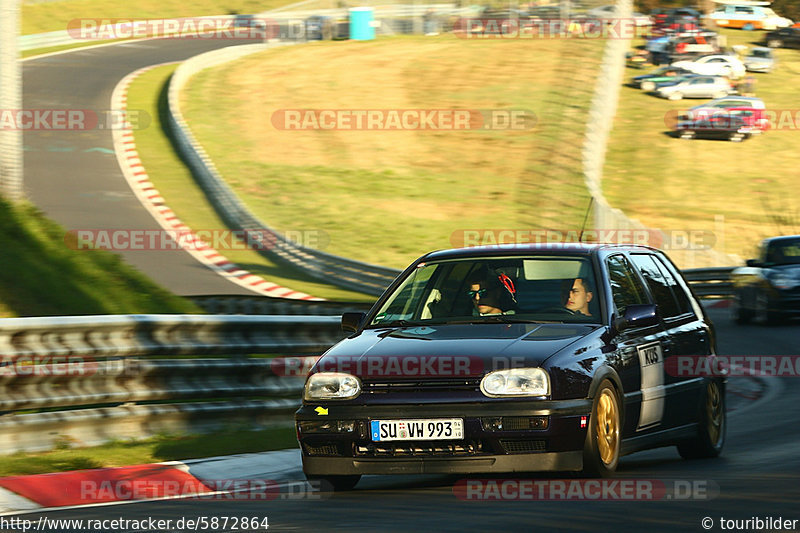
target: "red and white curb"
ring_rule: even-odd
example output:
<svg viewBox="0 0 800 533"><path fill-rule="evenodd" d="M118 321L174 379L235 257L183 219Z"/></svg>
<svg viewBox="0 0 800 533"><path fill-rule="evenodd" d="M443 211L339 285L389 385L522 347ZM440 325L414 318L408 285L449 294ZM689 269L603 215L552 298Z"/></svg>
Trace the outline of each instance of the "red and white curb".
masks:
<svg viewBox="0 0 800 533"><path fill-rule="evenodd" d="M197 498L203 500L267 500L280 498L283 485L304 483L299 448L274 451L149 464L8 477L0 477L0 515L14 515L83 507L111 506L158 500Z"/></svg>
<svg viewBox="0 0 800 533"><path fill-rule="evenodd" d="M271 297L304 300L323 300L301 292L278 285L239 267L205 242L180 220L174 212L166 205L163 198L150 180L136 149L132 125L126 120L123 127L113 129L113 143L119 165L128 183L136 196L164 230L178 232L183 236L177 244L203 264L228 280L256 293ZM129 86L136 77L154 68L172 63L161 63L139 69L127 75L116 85L111 98L111 109L123 116L127 106L127 95Z"/></svg>

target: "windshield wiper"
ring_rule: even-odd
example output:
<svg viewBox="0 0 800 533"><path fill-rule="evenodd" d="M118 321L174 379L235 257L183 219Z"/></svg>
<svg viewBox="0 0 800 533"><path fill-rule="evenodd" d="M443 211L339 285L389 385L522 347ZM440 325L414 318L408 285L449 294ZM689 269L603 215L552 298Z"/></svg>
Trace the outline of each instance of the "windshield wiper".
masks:
<svg viewBox="0 0 800 533"><path fill-rule="evenodd" d="M371 324L365 327L365 329L382 328L404 327L413 326L425 325L425 322L405 320L406 319L400 319L381 323Z"/></svg>
<svg viewBox="0 0 800 533"><path fill-rule="evenodd" d="M487 316L474 317L470 319L453 320L444 322L446 324L473 324L496 323L524 323L531 324L548 323L546 322L521 318L510 315L485 315Z"/></svg>

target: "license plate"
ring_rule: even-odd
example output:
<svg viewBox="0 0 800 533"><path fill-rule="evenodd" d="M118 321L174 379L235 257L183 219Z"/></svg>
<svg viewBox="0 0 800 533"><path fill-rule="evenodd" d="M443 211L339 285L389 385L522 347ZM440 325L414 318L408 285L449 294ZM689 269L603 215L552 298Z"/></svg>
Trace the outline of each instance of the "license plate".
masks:
<svg viewBox="0 0 800 533"><path fill-rule="evenodd" d="M418 419L396 420L371 420L371 437L373 442L397 440L446 440L463 439L463 419L455 418L445 419Z"/></svg>

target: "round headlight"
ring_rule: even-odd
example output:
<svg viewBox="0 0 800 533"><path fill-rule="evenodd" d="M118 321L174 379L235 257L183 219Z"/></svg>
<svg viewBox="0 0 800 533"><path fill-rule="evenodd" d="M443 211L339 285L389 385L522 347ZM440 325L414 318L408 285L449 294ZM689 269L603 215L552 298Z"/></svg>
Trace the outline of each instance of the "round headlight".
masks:
<svg viewBox="0 0 800 533"><path fill-rule="evenodd" d="M346 373L326 372L321 372L309 376L305 384L304 399L308 401L329 400L338 400L351 399L357 397L361 391L361 383L358 377Z"/></svg>
<svg viewBox="0 0 800 533"><path fill-rule="evenodd" d="M483 394L490 397L513 396L545 396L549 394L549 378L547 373L540 368L515 368L517 369L500 370L489 373L482 379L480 387Z"/></svg>

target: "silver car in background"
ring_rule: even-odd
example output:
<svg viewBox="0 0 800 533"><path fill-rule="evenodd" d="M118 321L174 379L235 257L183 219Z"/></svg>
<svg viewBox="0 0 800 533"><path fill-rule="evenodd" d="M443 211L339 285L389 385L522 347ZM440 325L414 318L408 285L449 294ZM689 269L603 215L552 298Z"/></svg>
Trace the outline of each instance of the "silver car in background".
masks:
<svg viewBox="0 0 800 533"><path fill-rule="evenodd" d="M772 71L777 62L772 50L770 48L762 47L754 47L744 59L743 61L747 70L751 72L760 72L767 73Z"/></svg>
<svg viewBox="0 0 800 533"><path fill-rule="evenodd" d="M659 97L671 100L680 100L684 98L720 98L736 92L727 78L716 76L692 76L683 78L677 84L657 88L656 93Z"/></svg>

